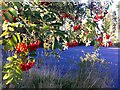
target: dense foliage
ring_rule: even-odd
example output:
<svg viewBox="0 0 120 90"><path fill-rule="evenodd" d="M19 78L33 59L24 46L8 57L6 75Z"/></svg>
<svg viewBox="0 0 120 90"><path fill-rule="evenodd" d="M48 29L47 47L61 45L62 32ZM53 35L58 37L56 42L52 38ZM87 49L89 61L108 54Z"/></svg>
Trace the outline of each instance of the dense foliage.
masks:
<svg viewBox="0 0 120 90"><path fill-rule="evenodd" d="M46 50L52 50L52 54L54 54L58 58L58 54L54 51L55 49L64 50L67 48L77 46L81 43L85 43L88 46L92 41L94 44L96 50L99 46L104 46L103 43L103 33L105 33L106 40L110 38L110 34L105 30L109 28L109 27L100 28L101 24L99 24L99 22L103 22L104 24L106 14L108 9L112 2L108 2L103 5L99 2L92 2L88 4L84 4L75 2L32 2L32 1L28 3L18 2L3 2L2 5L2 19L3 23L2 28L1 43L4 47L4 50L7 51L13 52L15 54L12 56L7 58L8 62L8 63L4 65L4 70L3 68L4 75L3 79L6 80L6 84L13 83L13 84L17 84L19 79L20 81L21 79L22 71L24 71L28 70L33 67L35 61L34 57L36 56L36 51L38 47L42 47ZM112 42L108 40L107 42L107 46L111 46Z"/></svg>

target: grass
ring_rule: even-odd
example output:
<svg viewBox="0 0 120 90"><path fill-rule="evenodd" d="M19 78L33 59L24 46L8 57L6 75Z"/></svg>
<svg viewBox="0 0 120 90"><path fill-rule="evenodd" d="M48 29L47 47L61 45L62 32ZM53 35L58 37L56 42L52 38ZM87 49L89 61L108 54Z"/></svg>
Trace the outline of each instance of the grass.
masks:
<svg viewBox="0 0 120 90"><path fill-rule="evenodd" d="M109 68L107 64L102 61L104 60L97 58L98 57L94 54L91 54L91 56L88 52L85 56L86 57L81 57L81 62L75 64L79 66L79 68L75 71L74 71L70 69L69 70L64 73L66 74L60 74L65 70L59 68L55 66L54 65L52 69L50 65L39 66L45 68L40 69L40 68L35 67L30 70L26 72L23 72L23 77L19 84L14 86L15 85L10 85L9 89L10 88L114 88L113 81L111 77L111 75L109 71ZM61 65L60 68L62 67ZM71 68L70 66L69 68Z"/></svg>

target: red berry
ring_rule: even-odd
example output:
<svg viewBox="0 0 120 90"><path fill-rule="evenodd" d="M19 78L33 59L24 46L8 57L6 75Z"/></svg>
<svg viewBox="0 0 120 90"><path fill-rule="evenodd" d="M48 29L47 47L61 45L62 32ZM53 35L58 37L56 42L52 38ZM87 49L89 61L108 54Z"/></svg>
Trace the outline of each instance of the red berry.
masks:
<svg viewBox="0 0 120 90"><path fill-rule="evenodd" d="M20 65L20 69L21 67L22 71L26 71L26 69L25 65L26 65L23 61Z"/></svg>
<svg viewBox="0 0 120 90"><path fill-rule="evenodd" d="M26 64L25 65L25 69L26 71L30 69L30 66Z"/></svg>
<svg viewBox="0 0 120 90"><path fill-rule="evenodd" d="M99 16L99 19L102 19L103 17L104 16Z"/></svg>
<svg viewBox="0 0 120 90"><path fill-rule="evenodd" d="M8 21L2 13L2 19L3 17L4 21L9 22L9 19Z"/></svg>
<svg viewBox="0 0 120 90"><path fill-rule="evenodd" d="M3 13L7 12L7 10L2 10Z"/></svg>
<svg viewBox="0 0 120 90"><path fill-rule="evenodd" d="M68 41L66 44L66 46L71 47L71 45Z"/></svg>
<svg viewBox="0 0 120 90"><path fill-rule="evenodd" d="M78 30L77 26L74 26L73 28L76 32Z"/></svg>
<svg viewBox="0 0 120 90"><path fill-rule="evenodd" d="M63 14L62 17L64 19L69 18L70 19L74 19L74 17L69 14Z"/></svg>
<svg viewBox="0 0 120 90"><path fill-rule="evenodd" d="M7 22L8 22L10 21L5 18L4 20Z"/></svg>
<svg viewBox="0 0 120 90"><path fill-rule="evenodd" d="M63 19L67 18L71 18L70 14L63 14L62 17Z"/></svg>
<svg viewBox="0 0 120 90"><path fill-rule="evenodd" d="M98 22L99 20L94 18L93 21Z"/></svg>
<svg viewBox="0 0 120 90"><path fill-rule="evenodd" d="M20 67L22 71L26 71L32 68L34 64L34 62L27 62L29 63L22 62L20 65Z"/></svg>
<svg viewBox="0 0 120 90"><path fill-rule="evenodd" d="M103 16L99 16L97 13L95 17L93 20L93 21L98 22L101 18L102 20Z"/></svg>
<svg viewBox="0 0 120 90"><path fill-rule="evenodd" d="M104 47L104 43L100 43L100 46Z"/></svg>
<svg viewBox="0 0 120 90"><path fill-rule="evenodd" d="M35 62L28 62L27 64L31 69L33 67L34 63Z"/></svg>
<svg viewBox="0 0 120 90"><path fill-rule="evenodd" d="M13 22L16 22L16 17L13 17Z"/></svg>
<svg viewBox="0 0 120 90"><path fill-rule="evenodd" d="M75 20L78 20L78 15L76 15L75 18Z"/></svg>
<svg viewBox="0 0 120 90"><path fill-rule="evenodd" d="M73 41L72 42L72 46L78 46L78 42L75 40Z"/></svg>
<svg viewBox="0 0 120 90"><path fill-rule="evenodd" d="M71 15L69 14L67 14L67 18L71 18Z"/></svg>
<svg viewBox="0 0 120 90"><path fill-rule="evenodd" d="M97 13L95 17L97 20L99 17Z"/></svg>
<svg viewBox="0 0 120 90"><path fill-rule="evenodd" d="M28 48L26 44L22 43L18 43L16 46L16 50L18 53L25 52Z"/></svg>
<svg viewBox="0 0 120 90"><path fill-rule="evenodd" d="M82 26L78 25L78 29L82 28L80 27Z"/></svg>
<svg viewBox="0 0 120 90"><path fill-rule="evenodd" d="M108 42L108 46L112 46L114 44L111 42L112 41Z"/></svg>
<svg viewBox="0 0 120 90"><path fill-rule="evenodd" d="M76 31L78 31L79 28L80 30L81 26L79 25L77 25L72 28Z"/></svg>
<svg viewBox="0 0 120 90"><path fill-rule="evenodd" d="M86 30L85 35L88 35L89 33L89 31L87 31Z"/></svg>
<svg viewBox="0 0 120 90"><path fill-rule="evenodd" d="M100 14L102 14L102 10L100 10Z"/></svg>
<svg viewBox="0 0 120 90"><path fill-rule="evenodd" d="M106 34L106 39L109 39L110 37L110 35L108 34Z"/></svg>
<svg viewBox="0 0 120 90"><path fill-rule="evenodd" d="M102 42L103 40L102 36L101 38L100 36L97 40L98 42Z"/></svg>
<svg viewBox="0 0 120 90"><path fill-rule="evenodd" d="M30 52L33 51L37 50L38 46L39 48L40 42L41 41L36 41L34 42L29 44L28 47Z"/></svg>
<svg viewBox="0 0 120 90"><path fill-rule="evenodd" d="M62 17L64 20L67 16L67 14L63 14Z"/></svg>
<svg viewBox="0 0 120 90"><path fill-rule="evenodd" d="M72 43L67 42L66 45L66 46L71 47L73 47L78 46L78 42L75 40L73 41L72 42Z"/></svg>

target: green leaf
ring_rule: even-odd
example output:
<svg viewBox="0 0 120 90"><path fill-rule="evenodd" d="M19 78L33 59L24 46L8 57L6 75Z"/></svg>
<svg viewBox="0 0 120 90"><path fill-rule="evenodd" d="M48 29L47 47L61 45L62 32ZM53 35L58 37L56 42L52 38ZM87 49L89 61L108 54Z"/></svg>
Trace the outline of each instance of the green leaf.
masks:
<svg viewBox="0 0 120 90"><path fill-rule="evenodd" d="M63 36L67 33L60 31L55 32L56 35L58 35L64 39L65 39L65 36Z"/></svg>
<svg viewBox="0 0 120 90"><path fill-rule="evenodd" d="M8 11L14 16L17 17L17 13L15 9L11 8L10 7Z"/></svg>
<svg viewBox="0 0 120 90"><path fill-rule="evenodd" d="M10 79L6 81L6 85L7 85L12 82L13 78L14 77L10 78Z"/></svg>
<svg viewBox="0 0 120 90"><path fill-rule="evenodd" d="M56 20L56 18L54 17L50 18L49 17L46 21L46 22L50 22Z"/></svg>
<svg viewBox="0 0 120 90"><path fill-rule="evenodd" d="M43 17L43 20L46 20L51 17L47 14L46 13Z"/></svg>
<svg viewBox="0 0 120 90"><path fill-rule="evenodd" d="M14 30L14 27L18 27L19 23L18 25L18 23L11 23L10 25ZM22 24L20 24L20 25L24 25ZM21 27L20 26L20 28L21 28Z"/></svg>
<svg viewBox="0 0 120 90"><path fill-rule="evenodd" d="M52 49L53 50L59 47L59 44L55 36L54 38L53 36L53 40Z"/></svg>
<svg viewBox="0 0 120 90"><path fill-rule="evenodd" d="M20 66L16 67L16 73L20 75L21 75L22 72L20 68L18 67Z"/></svg>
<svg viewBox="0 0 120 90"><path fill-rule="evenodd" d="M14 5L17 6L18 10L19 9L22 7L20 3L18 2L13 2Z"/></svg>
<svg viewBox="0 0 120 90"><path fill-rule="evenodd" d="M3 40L0 40L0 45L3 44Z"/></svg>
<svg viewBox="0 0 120 90"><path fill-rule="evenodd" d="M32 57L37 56L36 51L31 51L33 52L29 52L31 53L28 55Z"/></svg>
<svg viewBox="0 0 120 90"><path fill-rule="evenodd" d="M4 18L2 16L2 25L4 22Z"/></svg>
<svg viewBox="0 0 120 90"><path fill-rule="evenodd" d="M20 63L22 62L22 59L21 58L17 58L17 62Z"/></svg>
<svg viewBox="0 0 120 90"><path fill-rule="evenodd" d="M18 55L16 54L14 54L13 58L17 59Z"/></svg>
<svg viewBox="0 0 120 90"><path fill-rule="evenodd" d="M37 4L39 4L39 0L35 0L33 1Z"/></svg>
<svg viewBox="0 0 120 90"><path fill-rule="evenodd" d="M4 65L4 68L7 69L12 67L13 65L10 63L8 63Z"/></svg>
<svg viewBox="0 0 120 90"><path fill-rule="evenodd" d="M14 57L8 57L7 60L9 61L13 61L14 59Z"/></svg>
<svg viewBox="0 0 120 90"><path fill-rule="evenodd" d="M3 76L3 80L5 80L9 78L10 76L10 74L6 74Z"/></svg>
<svg viewBox="0 0 120 90"><path fill-rule="evenodd" d="M19 42L21 42L20 35L21 34L16 33L17 38Z"/></svg>
<svg viewBox="0 0 120 90"><path fill-rule="evenodd" d="M29 8L29 5L25 5L24 7L24 11L25 10Z"/></svg>
<svg viewBox="0 0 120 90"><path fill-rule="evenodd" d="M0 37L1 37L5 36L9 34L8 30L7 30L5 31L4 31Z"/></svg>
<svg viewBox="0 0 120 90"><path fill-rule="evenodd" d="M13 48L9 43L6 43L4 47L4 49L5 51L10 50Z"/></svg>
<svg viewBox="0 0 120 90"><path fill-rule="evenodd" d="M50 30L50 26L46 25L42 27L42 29L43 31L48 30Z"/></svg>
<svg viewBox="0 0 120 90"><path fill-rule="evenodd" d="M56 11L55 11L52 9L49 11L59 16L60 18L60 14Z"/></svg>
<svg viewBox="0 0 120 90"><path fill-rule="evenodd" d="M9 31L14 31L14 28L12 27L8 27Z"/></svg>
<svg viewBox="0 0 120 90"><path fill-rule="evenodd" d="M40 15L40 12L36 11L33 11L35 17L42 19Z"/></svg>
<svg viewBox="0 0 120 90"><path fill-rule="evenodd" d="M8 12L7 12L3 13L3 14L7 20L9 20L10 23L11 21L12 23L13 19L10 13Z"/></svg>
<svg viewBox="0 0 120 90"><path fill-rule="evenodd" d="M15 35L12 35L14 41L17 45L17 39Z"/></svg>
<svg viewBox="0 0 120 90"><path fill-rule="evenodd" d="M7 10L9 8L4 4L6 3L2 3L2 10Z"/></svg>
<svg viewBox="0 0 120 90"><path fill-rule="evenodd" d="M12 84L17 85L17 81L18 80L14 79L12 80Z"/></svg>
<svg viewBox="0 0 120 90"><path fill-rule="evenodd" d="M16 45L13 38L11 38L8 42L11 46L15 46Z"/></svg>
<svg viewBox="0 0 120 90"><path fill-rule="evenodd" d="M5 45L7 43L7 39L2 39L1 42L0 40L1 44Z"/></svg>
<svg viewBox="0 0 120 90"><path fill-rule="evenodd" d="M37 54L33 53L35 54L32 53L28 55L32 57L37 56Z"/></svg>
<svg viewBox="0 0 120 90"><path fill-rule="evenodd" d="M62 24L60 23L51 23L51 26L62 26Z"/></svg>

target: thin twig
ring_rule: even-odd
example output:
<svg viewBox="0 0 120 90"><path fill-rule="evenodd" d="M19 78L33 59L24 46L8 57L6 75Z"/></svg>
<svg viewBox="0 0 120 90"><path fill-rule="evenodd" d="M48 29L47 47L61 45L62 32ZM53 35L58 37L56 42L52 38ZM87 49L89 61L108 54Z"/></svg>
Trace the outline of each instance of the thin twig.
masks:
<svg viewBox="0 0 120 90"><path fill-rule="evenodd" d="M92 72L93 67L94 65L94 61L93 64L92 64L90 72L86 79L83 83L83 86L84 84L89 78Z"/></svg>
<svg viewBox="0 0 120 90"><path fill-rule="evenodd" d="M87 88L89 88L93 87L95 85L98 80L98 78L92 85Z"/></svg>
<svg viewBox="0 0 120 90"><path fill-rule="evenodd" d="M31 34L27 28L29 28L27 25L19 15L19 18L23 23L25 26L26 31L27 29L27 33L31 36L33 36Z"/></svg>

